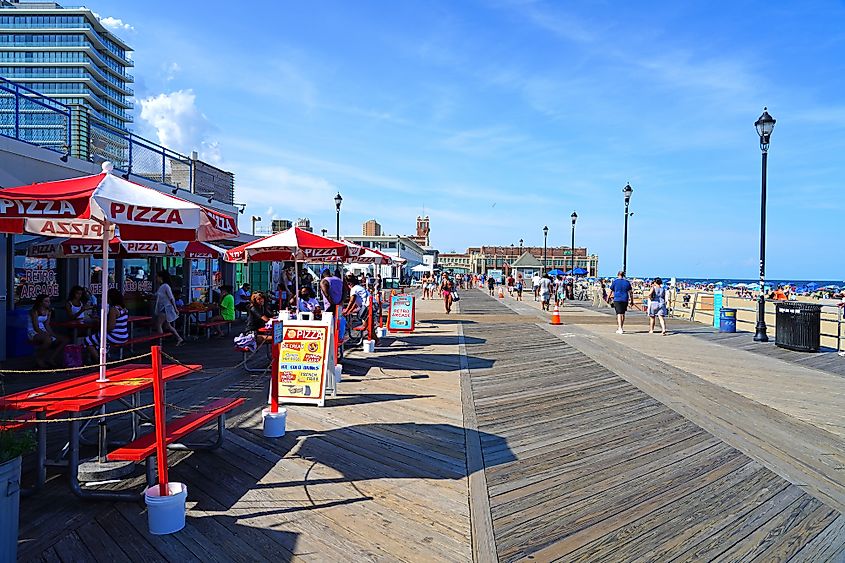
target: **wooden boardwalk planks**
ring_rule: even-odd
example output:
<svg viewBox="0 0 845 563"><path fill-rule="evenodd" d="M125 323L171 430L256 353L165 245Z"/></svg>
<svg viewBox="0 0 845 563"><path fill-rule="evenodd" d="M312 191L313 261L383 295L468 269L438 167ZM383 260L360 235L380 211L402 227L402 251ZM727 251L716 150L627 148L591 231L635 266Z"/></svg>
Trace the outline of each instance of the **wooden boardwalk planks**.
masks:
<svg viewBox="0 0 845 563"><path fill-rule="evenodd" d="M521 317L481 292L464 292L461 314L475 321L464 326L467 355L488 360L488 366L469 367L479 430L488 436L481 441L498 557L505 562L520 559L582 561L609 560L736 560L744 557L765 560L812 560L818 552L838 558L844 554L842 515L671 410L560 339L524 322L506 322ZM496 316L495 323L484 324L484 315Z"/></svg>

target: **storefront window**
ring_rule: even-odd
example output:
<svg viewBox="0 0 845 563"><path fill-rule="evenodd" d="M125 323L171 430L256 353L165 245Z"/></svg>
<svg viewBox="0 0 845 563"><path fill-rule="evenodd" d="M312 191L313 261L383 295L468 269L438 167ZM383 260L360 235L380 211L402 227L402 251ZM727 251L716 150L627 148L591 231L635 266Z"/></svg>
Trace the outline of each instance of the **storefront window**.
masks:
<svg viewBox="0 0 845 563"><path fill-rule="evenodd" d="M102 292L102 281L103 277L101 263L102 265L102 258L91 258L90 263L89 280L88 289L98 300ZM115 270L115 259L108 259L108 271L107 278L108 288L112 288L116 287Z"/></svg>
<svg viewBox="0 0 845 563"><path fill-rule="evenodd" d="M14 281L14 301L16 307L22 305L33 303L36 297L42 293L54 298L59 297L59 287L57 277L57 259L32 258L25 256L15 256Z"/></svg>

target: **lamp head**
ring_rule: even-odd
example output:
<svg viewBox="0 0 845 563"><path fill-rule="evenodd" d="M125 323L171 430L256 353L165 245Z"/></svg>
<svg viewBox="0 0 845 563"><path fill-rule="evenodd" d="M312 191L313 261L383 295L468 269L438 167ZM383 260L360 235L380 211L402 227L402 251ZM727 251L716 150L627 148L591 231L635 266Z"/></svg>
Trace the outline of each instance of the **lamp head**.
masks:
<svg viewBox="0 0 845 563"><path fill-rule="evenodd" d="M626 205L629 202L632 194L633 190L629 183L622 189L624 196Z"/></svg>
<svg viewBox="0 0 845 563"><path fill-rule="evenodd" d="M760 139L761 150L767 151L769 144L771 135L773 131L776 121L767 111L765 106L762 114L754 124Z"/></svg>
<svg viewBox="0 0 845 563"><path fill-rule="evenodd" d="M572 211L574 212L571 214L572 225L574 226L578 217L576 212Z"/></svg>
<svg viewBox="0 0 845 563"><path fill-rule="evenodd" d="M341 205L343 199L340 193L338 192L334 199L336 206L336 208L339 212Z"/></svg>
<svg viewBox="0 0 845 563"><path fill-rule="evenodd" d="M251 219L253 223L254 222L258 222L262 220L263 219L259 216L257 216L253 215Z"/></svg>
<svg viewBox="0 0 845 563"><path fill-rule="evenodd" d="M544 236L547 236L549 231L549 228L546 226L544 226L543 230Z"/></svg>

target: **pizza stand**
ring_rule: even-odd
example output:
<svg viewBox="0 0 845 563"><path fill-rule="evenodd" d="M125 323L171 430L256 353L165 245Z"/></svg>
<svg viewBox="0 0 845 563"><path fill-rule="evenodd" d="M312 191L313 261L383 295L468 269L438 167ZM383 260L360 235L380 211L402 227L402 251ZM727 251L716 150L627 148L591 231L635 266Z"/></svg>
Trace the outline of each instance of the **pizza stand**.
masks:
<svg viewBox="0 0 845 563"><path fill-rule="evenodd" d="M127 180L113 174L113 164L104 162L101 174L0 189L0 232L15 234L27 233L45 236L74 235L84 239L100 239L103 266L108 264L112 240L116 236L135 241L211 241L237 236L238 230L234 218L202 206ZM145 497L149 498L154 488L161 497L167 497L176 483L168 484L166 447L163 434L165 423L164 407L160 393L155 393L155 416L159 485L147 490ZM100 322L99 376L96 383L107 384L106 369L107 320L108 312L107 296L108 284L102 282ZM161 370L154 365L151 371L155 386L160 386ZM171 495L174 500L181 503L184 513L184 495ZM39 432L39 442L44 436L44 432Z"/></svg>
<svg viewBox="0 0 845 563"><path fill-rule="evenodd" d="M273 340L273 360L271 373L269 407L263 411L264 425L264 435L268 437L281 437L284 433L286 410L279 408L279 402L314 404L323 407L327 393L336 394L336 385L340 370L337 364L338 317L324 311L321 321L313 320L308 313L297 314L295 319L284 319L284 311L280 311L280 318L274 319ZM297 227L292 228L251 242L226 251L225 261L245 264L251 261L294 261L297 273L299 261L328 261L347 260L361 253L358 249L339 241L320 236ZM299 291L297 274L296 293L298 297Z"/></svg>
<svg viewBox="0 0 845 563"><path fill-rule="evenodd" d="M215 288L214 277L214 264L226 254L224 249L210 243L198 241L181 241L173 244L174 254L188 261L188 267L186 303L200 301L203 293L206 297L206 302L211 303L211 296Z"/></svg>

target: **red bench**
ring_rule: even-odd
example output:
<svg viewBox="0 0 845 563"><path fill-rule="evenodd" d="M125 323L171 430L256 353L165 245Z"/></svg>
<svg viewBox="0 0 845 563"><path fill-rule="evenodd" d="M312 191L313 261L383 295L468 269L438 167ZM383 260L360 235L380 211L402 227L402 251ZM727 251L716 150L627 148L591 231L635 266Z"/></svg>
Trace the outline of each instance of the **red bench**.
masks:
<svg viewBox="0 0 845 563"><path fill-rule="evenodd" d="M225 414L245 403L245 398L221 398L203 406L199 410L168 422L165 426L165 441L169 448L173 449L194 450L212 450L220 447L223 441L225 426ZM152 486L154 482L152 472L155 464L150 462L156 451L156 439L155 432L150 432L108 454L107 458L111 461L130 461L138 463L146 460L148 485ZM183 438L216 419L218 424L216 441L207 445L184 445L176 443Z"/></svg>
<svg viewBox="0 0 845 563"><path fill-rule="evenodd" d="M134 349L134 345L137 344L156 341L156 340L161 341L161 339L173 336L172 332L167 332L157 333L153 332L153 333L132 338L120 344L110 344L111 347L119 350L119 359L123 359L123 350L128 347L130 350Z"/></svg>
<svg viewBox="0 0 845 563"><path fill-rule="evenodd" d="M219 321L209 321L197 323L197 327L201 328L206 330L207 339L210 339L210 329L216 327L226 325L227 336L230 332L231 326L232 321L221 320Z"/></svg>

